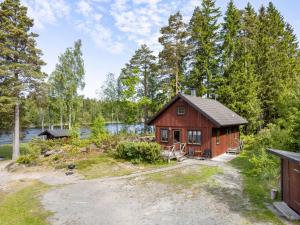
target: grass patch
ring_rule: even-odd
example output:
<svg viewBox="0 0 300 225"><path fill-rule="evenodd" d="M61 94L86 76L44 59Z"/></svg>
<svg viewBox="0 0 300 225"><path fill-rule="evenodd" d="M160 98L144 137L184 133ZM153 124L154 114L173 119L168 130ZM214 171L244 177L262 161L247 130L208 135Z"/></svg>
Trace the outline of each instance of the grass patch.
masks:
<svg viewBox="0 0 300 225"><path fill-rule="evenodd" d="M251 175L249 172L252 167L251 163L249 161L249 151L246 150L236 158L229 163L240 170L243 176L244 191L250 202L253 209L245 211L245 213L247 216L255 221L260 221L271 222L274 224L283 224L279 218L269 210L266 208L265 203L270 203L272 202L269 196L269 194L271 187L274 187L274 180L273 182L266 180L259 178L261 177Z"/></svg>
<svg viewBox="0 0 300 225"><path fill-rule="evenodd" d="M41 193L48 189L48 186L39 182L35 181L29 183L26 187L13 193L9 193L5 195L0 193L0 224L3 225L29 225L27 224L34 225L48 225L47 219L51 214L50 212L43 210L42 206L38 199Z"/></svg>
<svg viewBox="0 0 300 225"><path fill-rule="evenodd" d="M5 158L6 159L11 159L12 157L12 145L10 144L6 144L8 145L0 145L0 156ZM28 143L21 143L20 146L20 151L21 155L24 154L29 151L29 147Z"/></svg>
<svg viewBox="0 0 300 225"><path fill-rule="evenodd" d="M168 185L175 186L177 187L180 186L184 188L189 188L194 185L201 185L208 181L212 176L222 172L222 170L218 167L202 166L198 166L196 167L182 168L174 170L158 173L148 175L148 178L152 180L153 181Z"/></svg>
<svg viewBox="0 0 300 225"><path fill-rule="evenodd" d="M137 172L153 169L165 167L174 165L177 162L174 162L169 164L162 162L157 163L153 164L133 164L130 162L123 160L113 158L111 155L105 153L100 155L91 157L87 159L76 162L76 168L79 173L85 176L86 179L92 179L105 177L122 176L131 174Z"/></svg>

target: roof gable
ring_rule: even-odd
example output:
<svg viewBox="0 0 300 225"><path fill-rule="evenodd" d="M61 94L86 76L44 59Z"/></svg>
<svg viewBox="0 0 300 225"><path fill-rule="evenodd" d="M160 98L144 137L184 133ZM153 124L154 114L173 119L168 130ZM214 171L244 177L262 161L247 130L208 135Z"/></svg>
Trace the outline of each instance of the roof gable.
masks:
<svg viewBox="0 0 300 225"><path fill-rule="evenodd" d="M248 123L246 119L243 118L216 100L198 97L182 94L181 93L177 95L167 104L156 114L147 122L147 124L151 124L168 108L173 104L180 98L193 107L194 109L202 114L210 120L214 125L218 127L227 126L239 125Z"/></svg>
<svg viewBox="0 0 300 225"><path fill-rule="evenodd" d="M65 129L57 129L55 130L46 130L40 133L38 136L41 136L49 134L54 137L68 137L69 135L69 130Z"/></svg>

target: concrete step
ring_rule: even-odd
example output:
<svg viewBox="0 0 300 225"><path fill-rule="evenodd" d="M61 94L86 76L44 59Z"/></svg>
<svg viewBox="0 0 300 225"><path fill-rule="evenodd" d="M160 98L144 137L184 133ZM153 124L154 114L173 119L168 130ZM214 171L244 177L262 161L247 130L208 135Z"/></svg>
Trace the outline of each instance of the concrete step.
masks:
<svg viewBox="0 0 300 225"><path fill-rule="evenodd" d="M290 220L300 220L300 216L293 210L284 202L274 202L273 204L276 209L285 217Z"/></svg>

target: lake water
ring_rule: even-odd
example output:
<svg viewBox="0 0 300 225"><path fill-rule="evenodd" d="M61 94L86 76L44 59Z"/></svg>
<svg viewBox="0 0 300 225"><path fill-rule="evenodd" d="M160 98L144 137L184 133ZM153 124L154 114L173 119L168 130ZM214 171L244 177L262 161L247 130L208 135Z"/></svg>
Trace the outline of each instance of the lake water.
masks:
<svg viewBox="0 0 300 225"><path fill-rule="evenodd" d="M111 134L115 134L121 131L126 131L127 133L131 133L140 134L144 132L145 125L142 123L131 125L119 123L120 124L114 123L107 123L106 126L107 131ZM42 128L27 128L21 131L21 142L28 142L33 138L39 137L38 136L38 134L42 132ZM12 135L11 131L0 131L0 145L3 144L8 144L12 143ZM91 132L89 128L81 128L80 133L81 138L86 138L90 136ZM153 132L153 127L147 127L147 130L148 128L150 132Z"/></svg>

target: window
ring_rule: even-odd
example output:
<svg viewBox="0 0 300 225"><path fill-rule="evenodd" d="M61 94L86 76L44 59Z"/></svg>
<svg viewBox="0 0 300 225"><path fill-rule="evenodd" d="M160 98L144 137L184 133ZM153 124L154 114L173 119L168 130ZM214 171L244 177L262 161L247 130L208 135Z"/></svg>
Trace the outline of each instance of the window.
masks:
<svg viewBox="0 0 300 225"><path fill-rule="evenodd" d="M216 143L217 145L220 144L220 132L219 128L216 132Z"/></svg>
<svg viewBox="0 0 300 225"><path fill-rule="evenodd" d="M178 106L177 109L177 115L184 115L185 113L185 107L183 106Z"/></svg>
<svg viewBox="0 0 300 225"><path fill-rule="evenodd" d="M227 129L226 132L227 130L227 135L231 135L231 128L227 128Z"/></svg>
<svg viewBox="0 0 300 225"><path fill-rule="evenodd" d="M164 128L162 129L160 129L161 135L161 142L168 142L169 133L168 129Z"/></svg>
<svg viewBox="0 0 300 225"><path fill-rule="evenodd" d="M201 131L197 130L193 131L188 131L188 143L191 144L196 144L201 145Z"/></svg>

